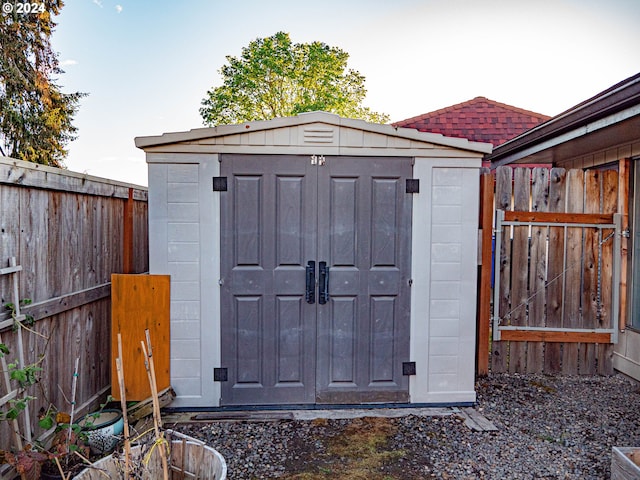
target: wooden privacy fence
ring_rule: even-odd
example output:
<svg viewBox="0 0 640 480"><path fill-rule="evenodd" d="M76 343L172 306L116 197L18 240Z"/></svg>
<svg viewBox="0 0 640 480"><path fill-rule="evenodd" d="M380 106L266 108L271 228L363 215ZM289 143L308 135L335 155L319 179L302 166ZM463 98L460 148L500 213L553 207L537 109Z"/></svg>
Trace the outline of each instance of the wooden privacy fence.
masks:
<svg viewBox="0 0 640 480"><path fill-rule="evenodd" d="M68 411L75 359L80 358L80 370L77 384L76 411L81 413L94 405L110 388L111 273L141 273L148 271L147 189L130 185L6 158L0 158L0 268L9 268L9 258L15 257L21 269L17 274L19 298L31 300L32 304L23 308L22 312L33 317L36 323L22 330L25 365L36 363L42 369L40 382L26 392L37 398L30 402L31 425L21 425L22 432L34 431L34 438L42 433L37 426L37 413L51 405L60 410ZM6 360L11 363L17 358L19 340L11 325L11 314L3 308L0 317L2 340L12 351ZM0 298L3 305L14 302L13 275L0 275ZM7 422L0 422L0 449L10 447L11 431ZM8 393L0 381L0 399Z"/></svg>
<svg viewBox="0 0 640 480"><path fill-rule="evenodd" d="M501 167L496 170L495 191L496 225L495 237L496 253L491 358L492 372L537 372L573 374L612 374L613 344L617 339L619 309L620 261L620 242L622 235L622 216L618 214L618 170L566 170L559 168L519 168Z"/></svg>

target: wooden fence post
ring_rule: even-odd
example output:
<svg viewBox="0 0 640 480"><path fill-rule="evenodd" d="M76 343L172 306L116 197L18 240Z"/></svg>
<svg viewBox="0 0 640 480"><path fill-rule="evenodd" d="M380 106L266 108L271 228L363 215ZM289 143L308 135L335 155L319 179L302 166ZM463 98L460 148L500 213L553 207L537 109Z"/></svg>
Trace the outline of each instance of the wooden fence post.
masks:
<svg viewBox="0 0 640 480"><path fill-rule="evenodd" d="M493 223L494 199L494 182L492 172L483 170L480 179L480 193L481 197L480 212L480 227L482 231L481 244L481 266L477 327L478 331L477 336L477 375L486 376L489 372L489 349L490 327L491 305L492 255Z"/></svg>
<svg viewBox="0 0 640 480"><path fill-rule="evenodd" d="M129 188L128 193L128 198L126 201L123 219L123 273L128 274L133 272L134 244L134 209L133 188Z"/></svg>
<svg viewBox="0 0 640 480"><path fill-rule="evenodd" d="M629 227L629 202L630 174L631 160L628 158L619 160L618 210L622 217L622 223L621 227L623 232L628 231ZM620 299L619 320L617 324L617 329L625 329L628 317L627 306L627 292L628 258L628 237L623 235L621 239L621 250L620 287Z"/></svg>

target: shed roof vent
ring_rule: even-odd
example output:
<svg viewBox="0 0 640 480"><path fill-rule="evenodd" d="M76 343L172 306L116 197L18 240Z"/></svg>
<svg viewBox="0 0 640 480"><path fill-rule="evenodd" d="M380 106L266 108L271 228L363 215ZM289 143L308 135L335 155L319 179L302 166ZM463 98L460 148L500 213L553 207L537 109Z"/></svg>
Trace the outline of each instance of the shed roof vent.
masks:
<svg viewBox="0 0 640 480"><path fill-rule="evenodd" d="M313 127L309 126L304 128L304 143L333 143L334 139L334 129L330 127Z"/></svg>

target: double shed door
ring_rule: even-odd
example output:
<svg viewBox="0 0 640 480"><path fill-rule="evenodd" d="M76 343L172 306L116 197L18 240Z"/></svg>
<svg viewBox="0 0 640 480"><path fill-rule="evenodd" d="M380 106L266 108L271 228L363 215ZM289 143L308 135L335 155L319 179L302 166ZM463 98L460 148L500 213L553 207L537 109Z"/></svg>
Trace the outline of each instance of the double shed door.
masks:
<svg viewBox="0 0 640 480"><path fill-rule="evenodd" d="M221 405L396 402L408 402L408 377L403 376L402 363L409 360L410 294L411 196L405 192L405 180L412 175L411 158L326 157L257 155L222 155L221 174L227 177L228 190L221 195L221 242L222 294L221 303L222 365L228 370L227 381L222 384Z"/></svg>

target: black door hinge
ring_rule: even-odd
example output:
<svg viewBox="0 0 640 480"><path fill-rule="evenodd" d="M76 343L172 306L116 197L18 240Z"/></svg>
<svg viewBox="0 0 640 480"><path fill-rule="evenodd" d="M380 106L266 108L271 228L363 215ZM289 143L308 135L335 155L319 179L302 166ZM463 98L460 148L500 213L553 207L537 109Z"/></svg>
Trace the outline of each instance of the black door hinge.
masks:
<svg viewBox="0 0 640 480"><path fill-rule="evenodd" d="M402 369L403 375L408 376L416 375L416 362L403 362L402 365Z"/></svg>
<svg viewBox="0 0 640 480"><path fill-rule="evenodd" d="M226 368L214 368L214 381L217 382L224 382L228 381L228 369Z"/></svg>
<svg viewBox="0 0 640 480"><path fill-rule="evenodd" d="M227 177L213 177L213 191L227 191Z"/></svg>
<svg viewBox="0 0 640 480"><path fill-rule="evenodd" d="M419 193L419 179L406 179L406 193Z"/></svg>

